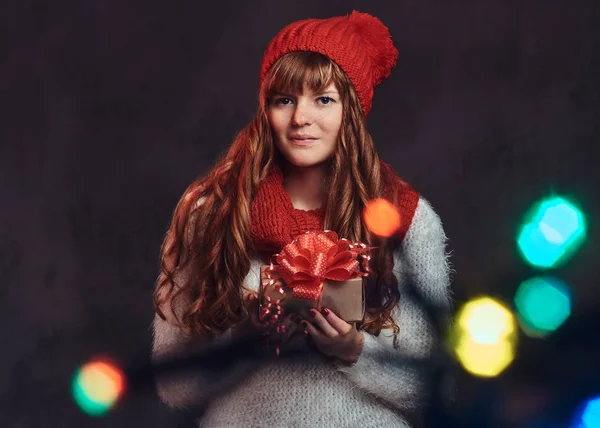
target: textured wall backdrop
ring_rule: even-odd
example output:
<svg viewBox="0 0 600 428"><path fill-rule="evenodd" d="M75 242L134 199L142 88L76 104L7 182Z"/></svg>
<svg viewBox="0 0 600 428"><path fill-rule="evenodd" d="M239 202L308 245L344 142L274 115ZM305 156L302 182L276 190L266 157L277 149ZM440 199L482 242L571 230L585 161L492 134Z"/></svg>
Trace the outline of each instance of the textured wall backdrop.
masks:
<svg viewBox="0 0 600 428"><path fill-rule="evenodd" d="M163 407L153 393L139 394L109 418L92 420L80 413L69 397L69 378L80 363L102 351L124 362L150 351L151 294L158 269L158 249L176 203L186 186L224 151L237 131L249 121L255 109L259 65L266 45L279 29L293 20L347 14L354 8L378 16L388 25L400 53L398 67L376 93L368 124L383 158L430 200L443 219L453 252L455 296L458 302L484 292L511 298L519 281L530 273L515 252L514 235L522 214L536 200L554 191L573 195L590 217L590 238L576 258L559 272L575 289L576 314L593 316L600 301L597 271L600 169L598 165L600 130L600 10L596 0L527 2L514 0L456 1L258 1L178 2L140 1L52 2L8 0L0 5L2 28L0 66L0 273L1 354L0 387L0 426L5 427L87 427L176 426L180 418ZM457 408L467 408L479 384L465 380ZM539 358L539 347L531 341L518 359ZM569 379L584 376L585 366L577 365Z"/></svg>

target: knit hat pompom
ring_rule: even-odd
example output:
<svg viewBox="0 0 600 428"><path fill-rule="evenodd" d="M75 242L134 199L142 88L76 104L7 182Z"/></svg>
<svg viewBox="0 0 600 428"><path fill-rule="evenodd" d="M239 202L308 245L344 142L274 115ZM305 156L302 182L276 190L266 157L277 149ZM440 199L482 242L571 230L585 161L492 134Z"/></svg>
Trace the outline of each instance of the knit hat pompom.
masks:
<svg viewBox="0 0 600 428"><path fill-rule="evenodd" d="M393 43L389 29L377 18L369 14L353 11L349 17L349 21L353 23L360 34L364 38L367 51L372 59L373 69L373 86L377 86L389 76L393 68L396 64L399 54Z"/></svg>

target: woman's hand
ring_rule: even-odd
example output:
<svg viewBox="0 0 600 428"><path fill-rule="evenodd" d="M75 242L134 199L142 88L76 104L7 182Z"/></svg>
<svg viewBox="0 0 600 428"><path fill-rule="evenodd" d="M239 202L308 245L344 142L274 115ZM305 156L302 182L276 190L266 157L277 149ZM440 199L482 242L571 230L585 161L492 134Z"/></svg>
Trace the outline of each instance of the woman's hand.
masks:
<svg viewBox="0 0 600 428"><path fill-rule="evenodd" d="M304 320L302 324L307 332L314 341L315 345L319 351L326 355L337 359L346 364L350 365L356 363L362 350L364 343L364 337L362 332L357 331L355 327L337 316L334 312L324 307L323 314L312 308L309 313L313 318L319 328Z"/></svg>
<svg viewBox="0 0 600 428"><path fill-rule="evenodd" d="M265 326L259 319L259 302L257 297L250 293L248 293L243 298L243 303L248 315L248 317L241 323L234 328L233 333L233 338L236 339L244 338L253 335L258 335L266 332ZM286 326L288 333L283 339L286 341L296 332L297 328L296 320L301 318L295 314L290 314L282 319L282 323Z"/></svg>

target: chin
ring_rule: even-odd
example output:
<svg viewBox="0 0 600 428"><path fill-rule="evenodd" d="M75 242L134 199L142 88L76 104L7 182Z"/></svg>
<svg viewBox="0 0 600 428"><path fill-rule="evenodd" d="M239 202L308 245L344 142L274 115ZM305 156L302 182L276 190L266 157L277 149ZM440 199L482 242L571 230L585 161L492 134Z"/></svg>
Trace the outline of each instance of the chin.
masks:
<svg viewBox="0 0 600 428"><path fill-rule="evenodd" d="M286 162L298 168L305 168L317 166L323 164L332 155L323 150L315 150L315 148L311 148L306 150L302 148L285 146L281 147L278 147Z"/></svg>
<svg viewBox="0 0 600 428"><path fill-rule="evenodd" d="M288 162L293 165L300 168L304 168L313 167L321 164L325 161L324 160L316 159L304 159L291 157L287 159Z"/></svg>

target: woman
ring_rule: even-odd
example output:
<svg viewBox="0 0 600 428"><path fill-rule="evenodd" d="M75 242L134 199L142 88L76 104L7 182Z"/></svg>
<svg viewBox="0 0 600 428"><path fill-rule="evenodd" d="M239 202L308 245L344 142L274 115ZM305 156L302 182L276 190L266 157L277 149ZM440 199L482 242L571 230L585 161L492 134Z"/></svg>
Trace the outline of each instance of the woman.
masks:
<svg viewBox="0 0 600 428"><path fill-rule="evenodd" d="M161 250L161 274L155 288L154 357L164 356L198 343L208 347L261 330L256 316L260 266L300 234L310 230L331 230L353 242L361 241L376 247L370 265L373 271L366 286L365 317L358 325L348 324L331 311L313 312L311 323L302 322L305 333L300 340L310 342L313 350L303 362L280 361L259 369L208 405L200 426L215 427L292 426L296 427L333 426L389 427L408 426L404 413L420 406L422 377L412 369L393 362L403 356L427 357L434 341L422 311L402 294L409 280L424 296L440 305L449 305L449 280L444 231L439 218L428 202L398 177L389 165L381 162L365 124L375 87L389 76L398 56L387 28L376 18L356 11L347 16L299 21L288 25L272 40L264 56L261 70L258 112L250 124L239 133L228 152L206 176L189 185L177 206ZM197 376L158 381L159 396L171 407L185 407L207 400L207 377ZM366 228L361 214L369 199L385 198L397 207L402 219L401 228L390 238L378 237Z"/></svg>

